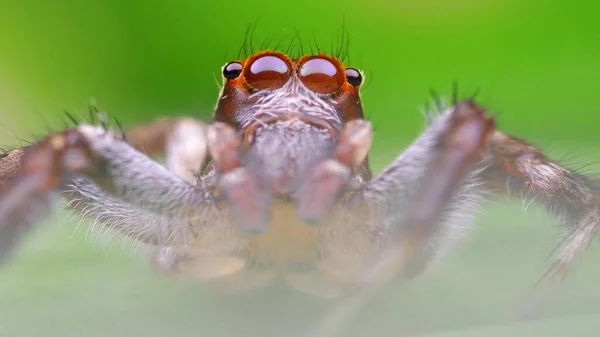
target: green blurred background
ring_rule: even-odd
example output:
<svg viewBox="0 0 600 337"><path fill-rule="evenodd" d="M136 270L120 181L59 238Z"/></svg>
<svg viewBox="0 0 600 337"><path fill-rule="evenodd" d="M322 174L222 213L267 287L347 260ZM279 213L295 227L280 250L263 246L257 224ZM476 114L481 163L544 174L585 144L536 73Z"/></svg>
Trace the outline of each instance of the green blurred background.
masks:
<svg viewBox="0 0 600 337"><path fill-rule="evenodd" d="M363 93L365 108L376 129L372 158L376 171L385 165L422 130L423 121L418 109L427 101L430 87L447 96L455 79L463 96L469 96L479 89L479 100L498 115L498 125L506 131L533 141L556 157L567 156L568 162L591 173L599 172L598 95L600 72L600 4L582 1L377 0L367 1L176 1L16 1L0 0L0 145L19 145L17 138L30 139L62 126L63 108L81 114L92 96L101 108L130 126L163 115L185 114L208 118L216 99L221 65L236 57L249 24L258 22L253 38L257 45L274 36L292 38L297 30L306 47L314 38L320 46L338 45L343 24L351 36L349 65L364 69L368 78ZM239 296L224 296L197 285L155 276L144 262L143 255L114 243L86 243L85 224L75 232L77 221L64 221L62 212L29 237L10 265L0 272L0 336L300 336L325 313L328 303L283 290L265 290ZM520 204L500 201L484 210L469 241L451 255L436 273L388 289L348 326L348 336L563 336L569 334L596 336L600 330L600 255L592 249L564 285L553 295L539 320L515 323L515 312L544 269L544 261L560 233L540 208L534 207L525 215Z"/></svg>

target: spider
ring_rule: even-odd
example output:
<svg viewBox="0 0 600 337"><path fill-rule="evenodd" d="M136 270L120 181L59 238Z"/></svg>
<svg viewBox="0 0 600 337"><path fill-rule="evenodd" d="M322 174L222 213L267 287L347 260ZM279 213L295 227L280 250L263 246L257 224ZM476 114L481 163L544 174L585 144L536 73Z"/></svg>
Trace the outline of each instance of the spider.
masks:
<svg viewBox="0 0 600 337"><path fill-rule="evenodd" d="M588 246L600 223L600 191L597 181L553 161L528 142L499 131L489 113L473 99L453 100L450 106L435 109L426 114L427 124L421 135L387 167L375 176L369 168L368 157L372 135L372 125L364 117L359 91L364 78L361 71L344 65L338 58L322 53L294 58L275 50L264 50L222 67L223 86L210 124L188 117L164 118L120 132L91 121L50 135L34 145L6 152L0 156L0 260L7 260L22 236L44 218L62 196L68 207L99 226L119 233L149 248L152 264L158 272L197 279L229 291L241 291L278 281L306 293L324 297L338 297L355 289L399 277L414 278L463 238L477 209L489 193L508 194L513 189L542 203L553 216L566 224L567 233L555 251L553 264L542 279L552 284L563 279L572 260ZM164 153L164 164L150 158Z"/></svg>

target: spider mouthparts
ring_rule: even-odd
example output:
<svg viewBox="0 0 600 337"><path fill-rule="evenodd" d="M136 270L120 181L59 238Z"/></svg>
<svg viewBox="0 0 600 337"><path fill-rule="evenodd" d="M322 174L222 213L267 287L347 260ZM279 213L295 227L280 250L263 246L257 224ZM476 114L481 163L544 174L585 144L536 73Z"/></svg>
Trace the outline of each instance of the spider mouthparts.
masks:
<svg viewBox="0 0 600 337"><path fill-rule="evenodd" d="M326 216L328 211L335 203L343 193L351 178L353 169L363 162L371 145L372 129L370 122L362 120L355 120L346 123L342 132L333 158L320 163L309 173L300 190L297 213L300 219L312 224L316 224Z"/></svg>
<svg viewBox="0 0 600 337"><path fill-rule="evenodd" d="M208 131L208 148L218 169L222 172L219 187L230 207L232 214L241 230L251 233L259 233L266 230L270 216L269 212L271 204L271 194L263 186L256 175L247 168L241 166L241 162L239 148L240 144L234 129L224 123L214 123Z"/></svg>
<svg viewBox="0 0 600 337"><path fill-rule="evenodd" d="M343 165L336 160L330 159L318 165L314 171L310 174L300 190L297 207L297 214L300 219L310 224L318 224L327 214L330 208L337 200L342 193L351 176L351 169Z"/></svg>
<svg viewBox="0 0 600 337"><path fill-rule="evenodd" d="M264 190L258 180L247 168L240 167L224 174L221 179L220 186L228 201L234 217L240 229L248 233L261 233L267 229L270 216L271 197L268 191Z"/></svg>
<svg viewBox="0 0 600 337"><path fill-rule="evenodd" d="M353 120L345 124L336 141L318 128L299 129L290 140L296 142L292 148L282 139L278 127L264 130L251 149L256 163L243 166L241 144L234 129L222 123L214 123L208 133L208 147L215 164L221 175L219 187L230 207L231 213L243 231L252 233L265 231L270 221L272 198L295 198L297 217L310 224L318 224L327 217L329 212L343 194L352 176L354 169L364 163L371 144L372 130L370 122L362 120ZM335 142L335 150L328 154L322 149L312 147L315 140L315 134L322 138L316 139ZM309 161L319 157L327 159L318 159L315 165L304 173L304 167L296 163L301 160ZM316 150L305 155L297 155L295 147Z"/></svg>

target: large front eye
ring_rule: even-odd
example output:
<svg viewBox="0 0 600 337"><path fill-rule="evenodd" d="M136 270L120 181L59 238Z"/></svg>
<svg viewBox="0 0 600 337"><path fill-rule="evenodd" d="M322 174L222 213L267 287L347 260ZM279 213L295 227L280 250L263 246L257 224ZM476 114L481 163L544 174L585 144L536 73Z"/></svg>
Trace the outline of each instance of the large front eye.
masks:
<svg viewBox="0 0 600 337"><path fill-rule="evenodd" d="M299 73L299 77L306 87L315 92L323 94L332 93L340 89L345 80L345 75L333 62L328 59L320 57L316 57L308 60L302 64Z"/></svg>
<svg viewBox="0 0 600 337"><path fill-rule="evenodd" d="M289 80L290 74L290 69L287 63L279 57L270 55L266 55L256 58L246 69L244 75L251 87L258 89L276 89L281 87Z"/></svg>

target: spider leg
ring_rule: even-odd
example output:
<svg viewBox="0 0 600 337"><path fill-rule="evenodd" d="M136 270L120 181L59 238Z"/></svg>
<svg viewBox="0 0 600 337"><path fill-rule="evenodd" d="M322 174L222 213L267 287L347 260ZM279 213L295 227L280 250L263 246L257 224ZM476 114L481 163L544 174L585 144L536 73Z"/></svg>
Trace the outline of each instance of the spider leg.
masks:
<svg viewBox="0 0 600 337"><path fill-rule="evenodd" d="M205 162L207 152L206 147L206 124L189 117L162 117L154 120L149 123L137 125L124 133L124 139L136 150L149 156L157 154L165 154L167 167L190 182L195 182L195 178L192 173L199 170ZM0 186L13 176L19 168L22 156L25 148L19 148L13 150L0 153Z"/></svg>
<svg viewBox="0 0 600 337"><path fill-rule="evenodd" d="M444 116L440 116L445 124L443 128L437 129L438 125L431 126L439 133L427 135L432 137L431 146L420 158L427 158L427 166L420 168L423 172L418 181L409 200L401 200L407 203L406 214L401 218L392 218L396 221L390 224L397 228L389 233L389 245L385 245L368 259L364 265L360 279L362 287L358 288L357 292L334 307L307 336L314 337L331 337L339 335L346 323L388 282L397 276L399 272L406 268L422 246L438 231L455 199L464 191L464 179L468 177L481 157L485 146L494 128L494 120L485 116L484 110L468 100L459 103ZM397 194L379 185L375 187L378 192ZM397 160L392 166L404 167ZM382 181L380 176L374 181Z"/></svg>
<svg viewBox="0 0 600 337"><path fill-rule="evenodd" d="M81 125L76 128L52 135L34 146L23 150L18 171L9 174L11 178L1 187L0 200L0 260L8 255L22 233L33 227L42 216L46 214L65 186L70 185L71 193L86 196L88 204L97 203L104 206L108 203L116 208L99 209L101 214L122 224L133 219L144 231L131 234L132 226L123 231L136 237L144 237L148 241L161 244L185 239L185 235L178 235L190 230L188 222L190 216L201 220L212 208L208 195L159 164L153 161L101 127ZM139 222L152 219L152 224L163 221L171 223L171 226L155 225L159 232L153 232ZM112 209L130 209L123 219L117 219L121 215Z"/></svg>
<svg viewBox="0 0 600 337"><path fill-rule="evenodd" d="M367 273L367 281L371 282L370 278L379 277L381 265L387 270L387 264L396 266L389 270L387 278L391 279L407 266L410 260L431 237L436 235L448 214L454 212L453 203L456 198L462 198L464 179L476 167L482 156L483 150L495 126L492 118L485 115L485 110L477 105L472 101L468 100L459 103L454 107L447 131L439 137L437 148L429 165L425 167L421 185L408 203L408 210L400 223L395 223L391 233L391 246L383 250L375 260L374 268L370 267L372 273Z"/></svg>
<svg viewBox="0 0 600 337"><path fill-rule="evenodd" d="M170 240L177 237L185 237L185 233L174 235L180 229L186 229L187 225L176 225L185 223L182 219L173 219L154 212L150 212L125 202L105 192L95 183L84 177L77 177L65 186L63 195L68 201L67 207L75 210L82 216L92 220L91 231L98 227L115 230L139 242L155 244L162 243L169 246L159 246L155 251L160 253L165 249L171 249ZM206 157L206 124L188 117L161 117L147 124L138 125L125 133L124 139L137 150L149 156L158 154L166 156L166 166L176 174L191 183L197 182L193 173L201 169ZM152 261L168 261L160 257L153 257ZM161 233L158 237L165 238L157 241L157 233ZM187 220L199 221L191 217Z"/></svg>
<svg viewBox="0 0 600 337"><path fill-rule="evenodd" d="M206 145L207 143L207 126L203 123L192 118L186 117L179 117L175 118L167 117L161 117L147 124L138 125L126 132L126 139L129 144L137 150L147 155L152 155L158 153L164 153L167 167L189 182L194 183L196 179L193 173L200 170L205 162L207 151Z"/></svg>
<svg viewBox="0 0 600 337"><path fill-rule="evenodd" d="M179 176L191 183L197 182L193 173L201 169L206 157L206 128L205 124L189 117L160 117L149 123L136 126L125 133L124 139L135 149L149 156L157 154L165 154L167 167ZM94 224L101 221L104 226L118 230L143 242L154 242L149 233L157 233L161 228L169 229L173 220L164 217L138 208L108 194L88 179L82 177L78 177L65 187L64 197L69 201L68 206L77 210L83 216L94 220ZM140 235L145 233L150 235Z"/></svg>
<svg viewBox="0 0 600 337"><path fill-rule="evenodd" d="M532 314L539 302L551 288L565 278L574 259L583 254L593 239L600 226L600 181L563 166L544 155L541 150L524 140L507 135L496 130L486 148L492 164L482 173L488 185L507 194L513 189L543 204L549 213L558 220L567 225L566 234L553 252L553 260L548 270L542 277L524 315Z"/></svg>
<svg viewBox="0 0 600 337"><path fill-rule="evenodd" d="M365 185L364 193L366 201L373 205L372 222L377 223L383 236L388 237L394 232L402 232L407 221L407 217L416 207L413 203L421 188L435 178L427 169L435 166L436 161L444 149L443 142L445 136L452 135L454 126L463 115L474 114L474 119L483 117L484 111L472 101L466 100L442 112L435 118L431 120L428 126L418 139L414 142L392 163ZM432 261L461 241L466 235L470 222L483 200L482 182L479 175L484 165L483 160L470 166L457 183L448 203L438 218L434 231L427 236L427 242L420 247L402 271L405 276L412 277L421 274ZM421 208L429 206L420 204Z"/></svg>
<svg viewBox="0 0 600 337"><path fill-rule="evenodd" d="M22 232L26 231L31 224L46 213L52 200L56 199L58 193L55 187L61 182L56 177L64 166L70 166L74 170L81 169L83 164L80 159L86 157L86 149L81 146L79 136L75 133L67 131L59 136L44 141L37 146L32 146L27 148L15 150L4 155L1 162L4 182L1 187L0 194L0 261L4 260L13 248ZM63 154L68 142L69 155L65 155L64 163L55 163L52 153L59 151Z"/></svg>
<svg viewBox="0 0 600 337"><path fill-rule="evenodd" d="M21 159L25 150L21 148L1 153L0 154L0 187L13 177L19 168L20 166Z"/></svg>

